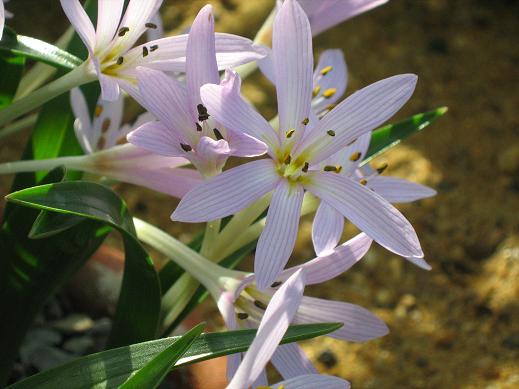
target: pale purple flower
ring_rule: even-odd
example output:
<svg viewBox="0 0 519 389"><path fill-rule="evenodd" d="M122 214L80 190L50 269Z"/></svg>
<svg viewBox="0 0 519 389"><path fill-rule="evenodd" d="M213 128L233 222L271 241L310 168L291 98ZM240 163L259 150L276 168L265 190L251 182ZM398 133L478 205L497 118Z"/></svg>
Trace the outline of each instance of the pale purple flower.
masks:
<svg viewBox="0 0 519 389"><path fill-rule="evenodd" d="M182 200L172 216L173 220L195 222L214 220L237 212L269 192L274 191L268 212L265 228L258 241L255 262L255 271L259 288L264 289L274 281L286 264L292 252L297 235L301 207L305 190L324 201L383 246L399 255L421 259L423 253L414 229L399 211L379 195L359 183L339 174L341 166L321 166L323 161L334 155L360 136L369 132L390 118L409 98L414 90L417 77L411 74L398 75L375 83L351 95L319 121L311 111L313 62L310 27L307 17L296 1L286 0L280 10L273 25L273 66L276 83L279 117L279 131L273 128L239 95L239 83L230 78L220 85L205 84L201 90L203 102L214 117L228 128L238 129L265 142L268 146L269 158L248 163L226 171L190 191Z"/></svg>
<svg viewBox="0 0 519 389"><path fill-rule="evenodd" d="M283 272L270 287L263 291L257 290L254 275L237 275L243 279L241 283L221 292L216 297L219 309L229 329L260 327L267 318L268 309L272 306L276 306L277 296L300 270L304 271L304 285L312 285L325 282L343 273L360 260L368 250L372 241L368 236L362 233L340 246L326 256L318 257L302 265L287 269ZM279 309L293 309L289 322L296 324L327 322L339 322L344 323L343 327L328 335L337 339L358 342L362 342L386 335L388 330L385 324L377 317L364 308L353 304L310 297L300 297L297 303L286 300ZM296 343L278 346L265 360L270 359L284 379L290 379L301 375L318 373L312 364ZM233 377L241 358L241 354L233 354L228 358L228 376ZM274 345L265 345L265 347L276 347L280 340L276 340Z"/></svg>
<svg viewBox="0 0 519 389"><path fill-rule="evenodd" d="M289 347L294 344L278 346L294 316L303 298L304 282L304 270L300 269L287 279L284 283L273 295L265 310L257 331L256 337L245 354L231 381L226 389L241 389L248 388L252 385L255 387L268 385L264 371L270 358L275 363L276 354L281 347ZM297 374L271 387L284 389L295 388L348 388L350 383L336 377L323 376L313 372L301 375Z"/></svg>
<svg viewBox="0 0 519 389"><path fill-rule="evenodd" d="M264 154L267 149L265 144L249 135L223 126L212 118L210 112L203 106L200 96L200 87L207 83L219 84L220 80L215 54L214 19L212 13L212 7L208 5L201 10L195 19L189 34L186 53L186 85L156 70L139 68L137 74L141 104L158 118L159 122L146 123L128 135L128 142L161 155L188 158L204 176L212 176L220 172L228 156L250 157ZM234 78L233 82L240 82ZM239 85L234 86L239 89Z"/></svg>
<svg viewBox="0 0 519 389"><path fill-rule="evenodd" d="M157 27L153 21L163 0L130 0L123 16L122 15L125 0L98 0L98 9L97 28L95 29L79 0L61 0L61 5L67 16L89 51L90 71L97 75L101 85L103 98L107 100L114 100L118 98L120 88L127 89L134 89L135 79L135 69L139 66L143 66L171 71L185 71L185 56L187 40L187 35L182 35L154 40L138 46L133 47L141 35L146 31ZM248 39L229 34L216 34L216 48L218 64L222 69L229 66L241 64L255 60L264 56L264 50L260 47L256 46Z"/></svg>
<svg viewBox="0 0 519 389"><path fill-rule="evenodd" d="M12 18L13 14L5 9L4 4L4 2L8 2L10 0L0 0L0 40L2 39L4 27L5 25L5 19L8 18Z"/></svg>

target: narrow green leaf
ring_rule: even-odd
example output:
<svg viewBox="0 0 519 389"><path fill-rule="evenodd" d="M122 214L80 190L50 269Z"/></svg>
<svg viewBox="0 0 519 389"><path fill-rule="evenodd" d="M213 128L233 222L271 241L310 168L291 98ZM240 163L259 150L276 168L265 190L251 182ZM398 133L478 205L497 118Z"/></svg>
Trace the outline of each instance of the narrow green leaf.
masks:
<svg viewBox="0 0 519 389"><path fill-rule="evenodd" d="M43 41L34 38L16 34L12 29L5 27L2 39L0 42L0 51L32 59L59 68L70 70L80 65L84 61L72 54L55 46Z"/></svg>
<svg viewBox="0 0 519 389"><path fill-rule="evenodd" d="M10 386L9 389L44 389L65 388L69 389L84 388L116 388L135 372L172 344L179 337L173 337L136 344L82 357L68 363L30 377ZM217 357L246 351L254 339L257 330L240 330L221 333L202 334L176 363L174 368ZM323 335L334 331L341 327L342 323L322 323L290 326L282 340L281 344L299 341Z"/></svg>
<svg viewBox="0 0 519 389"><path fill-rule="evenodd" d="M76 216L42 211L40 213L34 222L28 235L32 239L39 239L46 238L67 230L85 220L84 219Z"/></svg>
<svg viewBox="0 0 519 389"><path fill-rule="evenodd" d="M72 181L38 186L12 193L6 197L10 201L23 206L80 217L105 223L119 231L123 237L126 258L122 284L109 342L111 347L124 345L155 338L159 319L161 294L159 280L151 259L137 239L132 219L124 202L109 188L96 183L79 181Z"/></svg>
<svg viewBox="0 0 519 389"><path fill-rule="evenodd" d="M10 104L15 94L22 76L25 64L25 57L10 53L0 52L0 108L4 107Z"/></svg>
<svg viewBox="0 0 519 389"><path fill-rule="evenodd" d="M373 132L369 148L364 159L361 164L362 165L368 162L372 159L391 148L400 143L400 141L421 130L426 127L439 117L445 114L449 108L446 107L441 107L430 111L414 115L409 118L397 123L384 126L374 131Z"/></svg>
<svg viewBox="0 0 519 389"><path fill-rule="evenodd" d="M175 340L172 344L146 364L140 369L123 384L120 387L120 389L131 389L148 388L153 389L159 386L166 376L169 371L173 368L175 364L186 352L190 348L194 342L201 334L205 326L205 322L196 326L183 336Z"/></svg>

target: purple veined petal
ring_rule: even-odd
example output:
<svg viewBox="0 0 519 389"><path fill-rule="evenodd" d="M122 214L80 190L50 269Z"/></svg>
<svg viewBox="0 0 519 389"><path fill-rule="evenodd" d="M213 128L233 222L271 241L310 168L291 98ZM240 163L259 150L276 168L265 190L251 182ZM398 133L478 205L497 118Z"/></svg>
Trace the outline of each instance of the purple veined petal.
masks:
<svg viewBox="0 0 519 389"><path fill-rule="evenodd" d="M291 255L294 247L297 236L299 224L300 214L304 193L303 187L298 184L292 184L287 179L280 180L274 193L267 214L265 228L261 234L257 245L254 266L254 271L258 289L263 290L271 285L276 279L283 269Z"/></svg>
<svg viewBox="0 0 519 389"><path fill-rule="evenodd" d="M70 103L75 118L74 125L74 129L77 140L85 153L88 154L92 153L95 149L96 140L94 140L94 135L87 104L83 94L79 88L73 88L70 92Z"/></svg>
<svg viewBox="0 0 519 389"><path fill-rule="evenodd" d="M100 83L101 89L101 96L103 100L108 101L114 101L118 99L120 95L120 90L117 78L105 75L101 70L98 58L93 58L94 67Z"/></svg>
<svg viewBox="0 0 519 389"><path fill-rule="evenodd" d="M124 0L98 0L98 10L96 34L96 49L102 50L108 46L115 34L119 25L124 4Z"/></svg>
<svg viewBox="0 0 519 389"><path fill-rule="evenodd" d="M368 86L352 94L321 119L317 128L313 130L311 137L305 137L304 142L299 143L294 154L300 154L304 152L310 152L314 164L322 161L336 153L360 136L372 130L392 117L407 101L413 93L418 76L411 74L403 74L384 79ZM333 130L336 136L328 136L327 131Z"/></svg>
<svg viewBox="0 0 519 389"><path fill-rule="evenodd" d="M217 305L220 312L221 313L227 328L230 330L234 330L239 328L236 319L236 315L234 307L234 298L232 293L228 292L223 292L217 299ZM238 368L241 361L241 353L235 353L227 356L227 376L228 380L231 380Z"/></svg>
<svg viewBox="0 0 519 389"><path fill-rule="evenodd" d="M317 388L322 389L348 389L351 387L349 382L338 377L318 374L311 374L309 375L303 375L279 382L271 386L272 389L313 389Z"/></svg>
<svg viewBox="0 0 519 389"><path fill-rule="evenodd" d="M294 324L326 322L336 322L345 323L342 327L327 336L339 339L357 342L362 342L377 338L386 335L389 331L387 327L383 321L366 309L353 304L338 301L334 301L304 296L294 319Z"/></svg>
<svg viewBox="0 0 519 389"><path fill-rule="evenodd" d="M230 215L244 208L265 194L273 190L280 179L271 160L264 159L247 163L223 172L195 188L184 197L172 215L172 220L188 222L200 222L214 220Z"/></svg>
<svg viewBox="0 0 519 389"><path fill-rule="evenodd" d="M426 186L408 181L404 179L392 177L386 177L378 176L368 180L367 186L391 203L406 203L430 197L436 195L436 191Z"/></svg>
<svg viewBox="0 0 519 389"><path fill-rule="evenodd" d="M210 177L220 173L227 159L231 153L228 142L224 139L216 140L206 136L202 136L197 145L194 153L185 153L185 155L202 174L207 177Z"/></svg>
<svg viewBox="0 0 519 389"><path fill-rule="evenodd" d="M232 131L236 132L240 131L264 142L272 149L279 145L278 135L263 117L249 104L240 96L240 79L238 74L229 70L226 73L226 78L222 81L221 85L207 84L201 88L201 98L209 113L216 118L216 120Z"/></svg>
<svg viewBox="0 0 519 389"><path fill-rule="evenodd" d="M180 82L169 77L162 72L142 67L137 69L138 84L145 108L161 121L165 126L169 127L171 132L175 132L182 142L193 145L197 141L198 137L195 124L198 122L198 118L193 116L188 106L188 101L186 89Z"/></svg>
<svg viewBox="0 0 519 389"><path fill-rule="evenodd" d="M260 324L255 338L244 357L242 363L226 389L240 389L247 388L257 379L278 346L292 319L301 301L304 289L304 274L302 270L299 270L290 277L279 289L273 296L267 307Z"/></svg>
<svg viewBox="0 0 519 389"><path fill-rule="evenodd" d="M346 64L342 50L336 49L325 50L320 56L318 63L313 75L313 88L319 87L319 92L317 96L312 99L312 109L317 113L325 109L330 105L339 100L346 90L348 77ZM336 90L330 97L324 97L323 94L326 90L330 92Z"/></svg>
<svg viewBox="0 0 519 389"><path fill-rule="evenodd" d="M186 157L186 152L181 147L182 139L173 131L161 122L147 122L131 132L127 135L128 142L136 146L160 155L174 157Z"/></svg>
<svg viewBox="0 0 519 389"><path fill-rule="evenodd" d="M119 132L121 125L124 106L124 96L121 93L116 101L103 101L101 97L97 102L97 106L102 110L98 115L94 115L93 123L92 124L94 133L97 139L103 137L105 141L103 149L104 148L114 147L119 139Z"/></svg>
<svg viewBox="0 0 519 389"><path fill-rule="evenodd" d="M433 268L422 258L405 257L405 259L417 266L425 270L429 271Z"/></svg>
<svg viewBox="0 0 519 389"><path fill-rule="evenodd" d="M317 374L318 372L305 354L297 344L298 343L289 343L291 344L279 345L271 359L277 371L281 374L284 379L288 379L307 374Z"/></svg>
<svg viewBox="0 0 519 389"><path fill-rule="evenodd" d="M3 1L0 1L0 39L2 39L4 27L5 25L5 10L4 6Z"/></svg>
<svg viewBox="0 0 519 389"><path fill-rule="evenodd" d="M200 87L206 83L219 84L220 82L216 60L214 28L214 19L211 5L205 5L199 12L192 25L189 35L186 52L186 79L188 94L191 104L190 108L195 116L196 114L196 105L201 103L200 94Z"/></svg>
<svg viewBox="0 0 519 389"><path fill-rule="evenodd" d="M227 136L229 144L231 150L231 155L239 157L252 157L259 156L265 154L268 150L267 145L263 142L247 134L237 131L232 131L228 130Z"/></svg>
<svg viewBox="0 0 519 389"><path fill-rule="evenodd" d="M164 33L162 19L159 12L157 12L150 20L150 22L156 26L156 28L150 28L146 31L146 35L147 41L151 41L159 39L163 37Z"/></svg>
<svg viewBox="0 0 519 389"><path fill-rule="evenodd" d="M260 69L263 74L271 83L275 84L274 63L273 65L272 53L271 49L267 48L266 48L268 51L268 55L261 59L257 61L259 69Z"/></svg>
<svg viewBox="0 0 519 389"><path fill-rule="evenodd" d="M263 369L260 373L257 379L253 382L252 387L255 388L261 388L268 387L268 380L267 376L266 369Z"/></svg>
<svg viewBox="0 0 519 389"><path fill-rule="evenodd" d="M314 218L312 226L312 239L315 251L318 256L326 255L332 252L339 242L344 228L344 217L332 207L324 201L321 201Z"/></svg>
<svg viewBox="0 0 519 389"><path fill-rule="evenodd" d="M276 84L280 129L280 134L289 129L302 129L304 125L300 124L308 115L311 101L312 85L313 58L310 26L306 14L295 0L286 0L277 14L273 26L273 64Z"/></svg>
<svg viewBox="0 0 519 389"><path fill-rule="evenodd" d="M67 17L71 23L92 56L93 56L96 39L96 34L92 23L87 14L78 0L60 0L61 5Z"/></svg>
<svg viewBox="0 0 519 389"><path fill-rule="evenodd" d="M328 29L346 20L386 3L389 0L349 0L351 1L335 0L320 1L310 0L298 0L301 5L307 14L310 21L313 37Z"/></svg>
<svg viewBox="0 0 519 389"><path fill-rule="evenodd" d="M415 230L409 222L399 211L383 198L363 185L339 174L323 172L308 172L309 181L304 187L321 199L325 201L386 249L404 257L411 257L422 258L423 254Z"/></svg>

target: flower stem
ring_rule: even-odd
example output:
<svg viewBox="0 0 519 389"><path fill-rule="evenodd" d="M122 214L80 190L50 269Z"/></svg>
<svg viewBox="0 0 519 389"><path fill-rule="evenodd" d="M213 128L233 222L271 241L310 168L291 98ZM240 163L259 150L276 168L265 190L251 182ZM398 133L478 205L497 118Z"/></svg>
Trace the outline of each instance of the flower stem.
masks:
<svg viewBox="0 0 519 389"><path fill-rule="evenodd" d="M203 241L200 252L201 255L207 258L212 258L213 247L216 241L219 236L221 222L221 218L217 220L211 221L207 223Z"/></svg>
<svg viewBox="0 0 519 389"><path fill-rule="evenodd" d="M0 132L0 139L13 134L30 127L36 123L39 114L32 114L11 123L3 128Z"/></svg>
<svg viewBox="0 0 519 389"><path fill-rule="evenodd" d="M38 107L56 97L68 91L73 88L94 80L95 78L87 72L87 64L86 62L57 79L44 86L32 93L14 102L10 105L0 111L0 126L1 126Z"/></svg>
<svg viewBox="0 0 519 389"><path fill-rule="evenodd" d="M82 166L88 161L89 157L87 154L82 156L77 156L63 157L40 160L24 160L4 163L0 164L0 174L11 174L25 172L33 172L50 170L62 165L73 170L82 170Z"/></svg>

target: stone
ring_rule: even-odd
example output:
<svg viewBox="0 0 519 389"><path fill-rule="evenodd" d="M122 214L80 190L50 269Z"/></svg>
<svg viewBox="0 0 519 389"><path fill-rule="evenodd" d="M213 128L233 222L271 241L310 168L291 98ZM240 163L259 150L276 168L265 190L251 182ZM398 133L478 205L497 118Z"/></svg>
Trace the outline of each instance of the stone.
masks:
<svg viewBox="0 0 519 389"><path fill-rule="evenodd" d="M64 318L51 323L52 327L56 329L65 333L77 333L84 332L89 330L93 327L94 323L92 319L88 316L83 314L72 314Z"/></svg>
<svg viewBox="0 0 519 389"><path fill-rule="evenodd" d="M94 342L92 338L88 336L83 336L79 337L74 337L66 341L63 345L63 349L76 355L85 355L91 350L94 345Z"/></svg>
<svg viewBox="0 0 519 389"><path fill-rule="evenodd" d="M49 369L65 363L75 358L74 356L59 349L54 347L48 346L43 346L34 350L34 352L30 354L29 360L32 365L40 371L48 370Z"/></svg>

